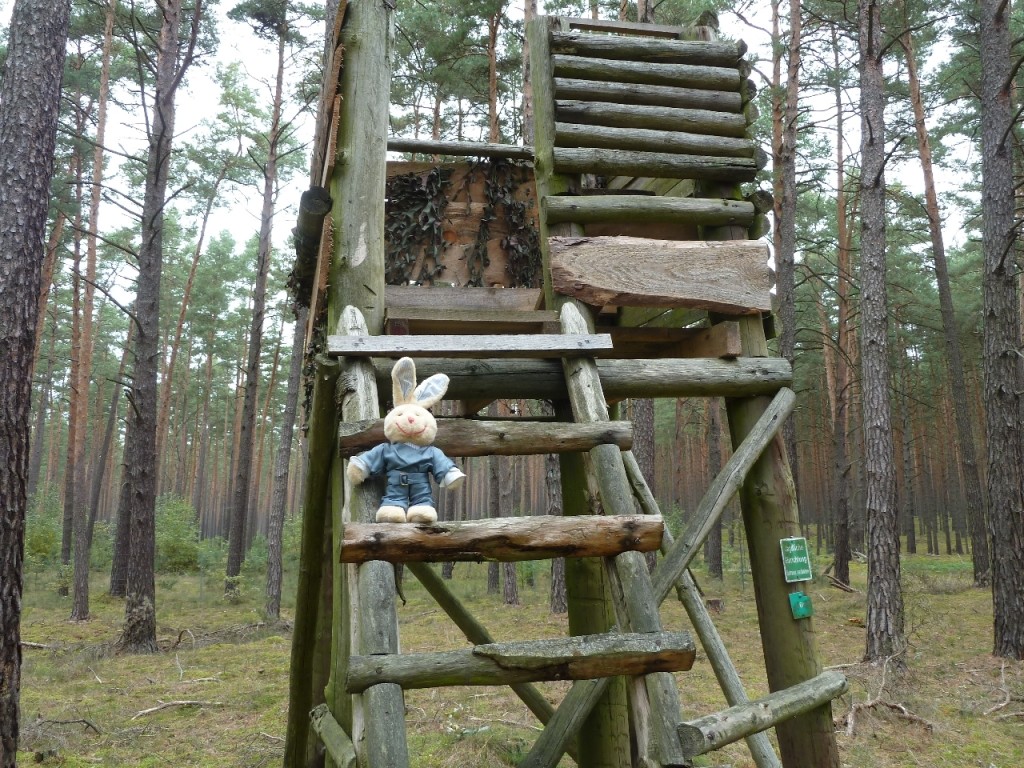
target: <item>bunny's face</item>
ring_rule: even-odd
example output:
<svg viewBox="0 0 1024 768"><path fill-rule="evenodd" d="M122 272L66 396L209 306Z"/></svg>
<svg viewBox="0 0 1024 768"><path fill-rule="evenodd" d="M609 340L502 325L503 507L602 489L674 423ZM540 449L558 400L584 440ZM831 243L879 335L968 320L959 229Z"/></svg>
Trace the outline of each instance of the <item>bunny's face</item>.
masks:
<svg viewBox="0 0 1024 768"><path fill-rule="evenodd" d="M420 446L425 446L431 444L436 436L437 426L434 416L427 410L418 404L407 403L398 405L391 410L385 418L384 425L385 436L391 443L409 443Z"/></svg>

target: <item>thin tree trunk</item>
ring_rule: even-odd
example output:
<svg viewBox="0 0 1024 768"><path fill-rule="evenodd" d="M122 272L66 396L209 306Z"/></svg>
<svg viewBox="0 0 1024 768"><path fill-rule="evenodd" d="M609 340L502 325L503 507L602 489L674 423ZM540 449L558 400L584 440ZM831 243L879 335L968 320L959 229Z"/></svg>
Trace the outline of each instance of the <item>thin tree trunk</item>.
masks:
<svg viewBox="0 0 1024 768"><path fill-rule="evenodd" d="M708 474L712 481L717 477L721 470L722 465L721 446L721 426L719 398L708 398L707 403L708 416L707 431ZM709 576L719 579L723 579L722 554L722 527L720 517L713 526L708 537L705 542L703 553Z"/></svg>
<svg viewBox="0 0 1024 768"><path fill-rule="evenodd" d="M898 656L905 648L902 592L900 583L899 534L893 465L894 455L891 424L890 381L887 324L885 203L884 88L882 65L880 0L860 0L861 142L862 165L861 178L861 310L863 412L869 546L868 551L867 637L865 658L871 662L890 658L895 669L905 668L905 660Z"/></svg>

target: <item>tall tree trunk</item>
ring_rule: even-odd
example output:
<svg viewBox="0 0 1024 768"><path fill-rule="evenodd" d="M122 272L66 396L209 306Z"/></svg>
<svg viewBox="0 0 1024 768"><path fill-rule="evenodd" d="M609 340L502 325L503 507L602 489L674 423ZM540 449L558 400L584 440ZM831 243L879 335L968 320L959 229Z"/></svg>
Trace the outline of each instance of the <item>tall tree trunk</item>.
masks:
<svg viewBox="0 0 1024 768"><path fill-rule="evenodd" d="M779 338L779 354L793 364L796 334L795 277L797 189L796 180L796 156L801 30L801 0L790 0L790 27L787 47L787 81L783 91L781 80L782 55L783 51L779 13L779 0L772 0L774 52L773 61L773 142L774 193L776 285L781 331ZM796 445L795 420L789 417L783 425L783 433L795 485L799 489L799 481Z"/></svg>
<svg viewBox="0 0 1024 768"><path fill-rule="evenodd" d="M27 482L27 498L33 498L38 488L43 458L46 427L46 418L48 414L53 384L52 376L56 335L55 325L50 337L49 351L47 357L47 367L42 382L41 397L35 408L35 421L31 435L30 457ZM39 327L45 325L45 316L41 314L37 316Z"/></svg>
<svg viewBox="0 0 1024 768"><path fill-rule="evenodd" d="M152 652L156 650L155 561L155 516L157 475L156 434L158 411L157 381L160 359L159 317L163 250L164 212L175 120L175 92L191 60L203 7L201 0L194 4L191 39L179 63L179 47L182 0L168 0L163 7L163 18L159 35L153 100L148 135L149 145L142 217L142 242L139 254L138 288L135 308L137 329L134 376L130 399L132 408L125 444L126 512L130 526L125 622L119 644L122 649L133 652Z"/></svg>
<svg viewBox="0 0 1024 768"><path fill-rule="evenodd" d="M253 453L252 439L254 434L257 400L257 391L266 297L266 287L271 255L274 206L277 178L278 153L281 135L281 110L283 95L285 36L283 31L278 37L278 55L273 107L264 177L263 196L256 277L253 294L253 317L249 339L242 418L239 434L239 452L234 483L225 586L225 594L231 594L237 590L237 580L245 554L245 530Z"/></svg>
<svg viewBox="0 0 1024 768"><path fill-rule="evenodd" d="M304 342L308 308L296 303L295 324L291 362L289 370L285 407L281 417L279 443L275 460L272 497L268 531L268 553L265 613L267 618L277 620L280 616L282 577L282 536L286 507L286 498L299 393L301 388L301 373L304 356Z"/></svg>
<svg viewBox="0 0 1024 768"><path fill-rule="evenodd" d="M32 357L35 345L45 234L70 3L47 0L16 0L9 28L7 57L0 87L0 317L4 317L5 331L0 337L0 407L5 415L0 421L0 681L0 767L14 768L17 762L21 668L20 621L22 601L25 518L27 501L25 481L28 464Z"/></svg>
<svg viewBox="0 0 1024 768"><path fill-rule="evenodd" d="M1010 4L1004 0L980 0L981 114L982 174L984 345L985 404L988 447L989 532L991 537L994 655L1024 660L1024 449L1022 445L1022 396L1024 392L1024 361L1018 353L1020 341L1020 310L1015 262L1016 226L1011 136L1014 117L1010 96L1014 58L1010 41Z"/></svg>
<svg viewBox="0 0 1024 768"><path fill-rule="evenodd" d="M81 333L81 278L80 268L82 253L82 158L77 148L73 154L72 164L74 181L76 214L73 226L72 298L70 361L68 383L68 409L66 455L64 479L61 555L61 564L66 566L70 565L74 534L75 499L77 467L81 444L78 436L80 421L77 414L81 406L79 367L81 359L80 347ZM84 131L84 115L78 120L77 131ZM60 594L67 595L67 586L61 585ZM76 94L75 100L79 100L80 94Z"/></svg>
<svg viewBox="0 0 1024 768"><path fill-rule="evenodd" d="M915 55L910 32L906 31L899 39L906 56L910 100L914 113L920 160L924 179L926 204L946 351L947 369L953 393L966 393L966 387L962 355L952 297L943 237L940 211L935 187L929 135L925 123L924 107L916 67ZM990 560L986 529L986 507L976 458L974 437L967 399L958 395L952 398L971 535L975 586L983 586L989 584Z"/></svg>
<svg viewBox="0 0 1024 768"><path fill-rule="evenodd" d="M885 204L884 87L882 63L880 0L860 0L861 146L861 277L863 425L867 479L868 572L866 660L875 661L891 658L895 669L905 667L905 661L897 655L905 649L903 606L900 578L899 533L893 465L894 453L891 424L890 380L887 325Z"/></svg>

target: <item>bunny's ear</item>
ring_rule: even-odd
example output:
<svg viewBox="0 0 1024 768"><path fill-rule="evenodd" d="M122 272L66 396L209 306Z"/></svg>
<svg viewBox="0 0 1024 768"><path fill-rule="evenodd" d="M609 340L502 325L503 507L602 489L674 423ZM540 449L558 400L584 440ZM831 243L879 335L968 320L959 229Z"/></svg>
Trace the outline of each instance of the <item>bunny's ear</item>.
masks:
<svg viewBox="0 0 1024 768"><path fill-rule="evenodd" d="M395 406L403 404L414 402L414 391L416 387L416 373L413 359L404 356L395 365L392 370L393 390L393 402Z"/></svg>
<svg viewBox="0 0 1024 768"><path fill-rule="evenodd" d="M425 408L430 408L442 399L448 387L449 381L449 376L439 373L430 376L417 387L413 395L414 401L419 405Z"/></svg>

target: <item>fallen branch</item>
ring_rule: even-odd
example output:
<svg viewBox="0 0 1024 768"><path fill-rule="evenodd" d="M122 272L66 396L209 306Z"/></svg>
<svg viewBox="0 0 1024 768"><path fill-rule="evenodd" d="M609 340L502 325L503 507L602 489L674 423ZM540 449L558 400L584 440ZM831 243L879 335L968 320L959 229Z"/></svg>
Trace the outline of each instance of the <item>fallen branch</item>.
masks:
<svg viewBox="0 0 1024 768"><path fill-rule="evenodd" d="M1024 711L1020 711L1016 712L1008 713L999 715L994 718L996 720L1006 720L1016 718L1020 718L1024 717Z"/></svg>
<svg viewBox="0 0 1024 768"><path fill-rule="evenodd" d="M57 725L65 725L80 724L84 725L86 730L91 728L97 735L101 735L101 731L90 721L81 717L80 719L66 720L37 720L35 724L41 726L50 724Z"/></svg>
<svg viewBox="0 0 1024 768"><path fill-rule="evenodd" d="M896 713L898 717L921 725L929 732L934 732L934 725L920 716L912 713L902 704L886 701L881 698L886 686L886 679L890 662L897 658L906 652L906 647L897 653L886 658L883 664L881 681L878 688L878 693L872 698L862 703L851 703L850 711L844 716L833 721L837 728L845 722L845 729L847 737L853 737L855 730L855 721L857 712L870 709L884 708Z"/></svg>
<svg viewBox="0 0 1024 768"><path fill-rule="evenodd" d="M53 649L57 646L27 641L19 641L21 647L27 649L43 649L48 650Z"/></svg>
<svg viewBox="0 0 1024 768"><path fill-rule="evenodd" d="M830 585L847 593L859 593L859 591L848 584L842 581L833 575L827 575Z"/></svg>
<svg viewBox="0 0 1024 768"><path fill-rule="evenodd" d="M132 722L140 717L148 715L164 709L174 707L197 706L201 707L210 706L223 706L223 702L219 702L192 700L178 700L166 702L160 701L158 705L147 709L141 710L131 718Z"/></svg>
<svg viewBox="0 0 1024 768"><path fill-rule="evenodd" d="M990 715L999 710L1004 708L1010 704L1012 700L1012 696L1006 684L1005 675L1005 662L1001 663L1000 684L999 690L1003 693L1003 701L991 707L983 712L984 717Z"/></svg>

